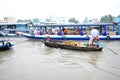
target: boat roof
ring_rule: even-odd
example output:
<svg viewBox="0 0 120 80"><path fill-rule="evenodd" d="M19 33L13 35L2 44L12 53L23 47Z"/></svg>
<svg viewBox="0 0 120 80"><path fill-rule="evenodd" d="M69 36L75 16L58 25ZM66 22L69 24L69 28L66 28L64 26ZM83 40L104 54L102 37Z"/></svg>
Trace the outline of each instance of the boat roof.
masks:
<svg viewBox="0 0 120 80"><path fill-rule="evenodd" d="M77 26L106 26L104 25L108 26L112 26L116 24L113 23L81 23L77 24L41 24L37 26L48 27L52 27L50 26L55 27L62 26L67 27L70 26L68 27L72 26L70 27Z"/></svg>
<svg viewBox="0 0 120 80"><path fill-rule="evenodd" d="M24 24L28 24L30 22L14 22L10 23L0 23L0 27L2 25L17 25Z"/></svg>

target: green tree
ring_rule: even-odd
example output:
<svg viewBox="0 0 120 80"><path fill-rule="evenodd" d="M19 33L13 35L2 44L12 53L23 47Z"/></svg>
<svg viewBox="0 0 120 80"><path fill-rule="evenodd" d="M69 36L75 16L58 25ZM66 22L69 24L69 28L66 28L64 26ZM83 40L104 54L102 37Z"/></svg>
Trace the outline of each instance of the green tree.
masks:
<svg viewBox="0 0 120 80"><path fill-rule="evenodd" d="M102 16L100 20L100 22L107 23L113 22L114 18L112 15L104 15L106 16Z"/></svg>
<svg viewBox="0 0 120 80"><path fill-rule="evenodd" d="M71 19L70 17L68 21L74 23L79 23L78 19L77 21L73 16Z"/></svg>

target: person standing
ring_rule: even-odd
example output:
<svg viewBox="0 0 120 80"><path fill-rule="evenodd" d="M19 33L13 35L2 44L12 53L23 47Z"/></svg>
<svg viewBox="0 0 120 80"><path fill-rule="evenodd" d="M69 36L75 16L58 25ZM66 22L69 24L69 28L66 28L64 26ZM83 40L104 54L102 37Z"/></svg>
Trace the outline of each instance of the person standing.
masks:
<svg viewBox="0 0 120 80"><path fill-rule="evenodd" d="M99 32L94 26L91 31L91 36L89 42L89 46L92 46L94 42L94 41L98 41L99 39Z"/></svg>

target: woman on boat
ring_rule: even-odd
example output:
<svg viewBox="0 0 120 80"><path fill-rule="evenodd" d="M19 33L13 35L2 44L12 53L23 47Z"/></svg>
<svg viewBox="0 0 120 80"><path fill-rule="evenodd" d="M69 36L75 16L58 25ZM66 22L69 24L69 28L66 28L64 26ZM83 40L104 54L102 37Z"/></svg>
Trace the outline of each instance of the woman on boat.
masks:
<svg viewBox="0 0 120 80"><path fill-rule="evenodd" d="M96 30L94 26L91 31L91 36L89 42L89 46L92 46L94 41L98 41L99 39L99 31L97 29Z"/></svg>

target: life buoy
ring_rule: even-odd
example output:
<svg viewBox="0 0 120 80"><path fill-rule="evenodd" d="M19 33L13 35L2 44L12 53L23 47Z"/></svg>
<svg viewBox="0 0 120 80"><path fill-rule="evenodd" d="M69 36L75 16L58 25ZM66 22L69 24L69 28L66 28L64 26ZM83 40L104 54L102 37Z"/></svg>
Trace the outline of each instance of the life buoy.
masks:
<svg viewBox="0 0 120 80"><path fill-rule="evenodd" d="M66 40L66 36L64 35L61 37L65 40Z"/></svg>
<svg viewBox="0 0 120 80"><path fill-rule="evenodd" d="M86 38L89 39L91 38L87 35Z"/></svg>
<svg viewBox="0 0 120 80"><path fill-rule="evenodd" d="M109 40L110 40L110 36L107 36L106 39Z"/></svg>
<svg viewBox="0 0 120 80"><path fill-rule="evenodd" d="M10 48L11 47L11 43L7 42L6 45L7 48Z"/></svg>

